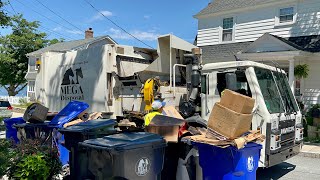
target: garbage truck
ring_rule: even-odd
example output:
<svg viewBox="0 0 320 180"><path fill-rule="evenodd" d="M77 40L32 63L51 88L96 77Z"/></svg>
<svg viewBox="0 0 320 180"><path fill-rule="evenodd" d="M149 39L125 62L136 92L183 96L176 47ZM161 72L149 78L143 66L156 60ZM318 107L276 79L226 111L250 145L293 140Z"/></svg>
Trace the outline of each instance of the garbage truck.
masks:
<svg viewBox="0 0 320 180"><path fill-rule="evenodd" d="M125 110L140 111L147 110L148 104L156 98L166 101L168 105L174 105L186 119L186 120L206 124L212 109L215 103L220 101L221 95L224 89L229 89L250 97L255 98L255 106L253 111L252 130L259 130L266 136L261 153L259 164L260 167L270 167L280 163L298 154L302 146L303 135L302 116L294 96L290 88L285 72L279 68L260 63L249 61L242 61L238 59L234 61L203 64L201 62L201 49L195 47L192 54L185 54L181 60L182 64L167 62L163 64L168 64L172 68L166 80L170 82L166 84L161 84L161 77L162 73L139 72L134 76L125 78L121 77L116 78L119 90L119 96L123 104L122 109ZM152 80L155 81L160 81L160 83L153 83L154 87L150 88L148 83ZM185 74L181 73L176 71L177 67L182 67ZM125 94L131 94L130 98L126 98ZM140 103L131 103L136 101ZM169 49L174 50L171 46Z"/></svg>

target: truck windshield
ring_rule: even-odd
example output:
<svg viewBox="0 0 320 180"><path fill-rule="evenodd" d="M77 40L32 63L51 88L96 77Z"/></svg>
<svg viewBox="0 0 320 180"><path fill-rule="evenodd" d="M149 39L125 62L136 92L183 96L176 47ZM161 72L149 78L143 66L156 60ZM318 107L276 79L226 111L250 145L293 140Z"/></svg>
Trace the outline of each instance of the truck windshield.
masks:
<svg viewBox="0 0 320 180"><path fill-rule="evenodd" d="M263 95L266 106L270 114L275 113L281 113L285 112L278 89L278 88L274 79L273 75L271 71L266 69L258 68L255 67L255 71L259 85L261 89L262 95Z"/></svg>
<svg viewBox="0 0 320 180"><path fill-rule="evenodd" d="M278 85L280 93L282 97L285 108L288 114L289 113L296 112L298 111L298 107L295 100L292 92L288 82L287 78L285 74L280 72L273 72L274 75Z"/></svg>
<svg viewBox="0 0 320 180"><path fill-rule="evenodd" d="M281 113L285 112L289 113L296 112L299 110L291 90L286 76L284 73L273 71L266 69L259 68L255 68L255 71L261 91L265 101L269 113Z"/></svg>

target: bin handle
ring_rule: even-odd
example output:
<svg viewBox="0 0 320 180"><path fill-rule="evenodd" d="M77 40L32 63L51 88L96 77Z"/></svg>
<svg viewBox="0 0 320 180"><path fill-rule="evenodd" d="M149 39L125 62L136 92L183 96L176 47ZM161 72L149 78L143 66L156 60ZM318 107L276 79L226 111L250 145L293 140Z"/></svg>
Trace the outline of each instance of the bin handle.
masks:
<svg viewBox="0 0 320 180"><path fill-rule="evenodd" d="M231 147L229 148L228 148L232 157L233 168L233 172L234 171L236 167L235 163L235 159L232 151L232 147Z"/></svg>
<svg viewBox="0 0 320 180"><path fill-rule="evenodd" d="M197 153L197 150L194 148L192 148L189 152L186 157L183 161L183 163L185 166L187 162L190 157L193 156L195 157Z"/></svg>

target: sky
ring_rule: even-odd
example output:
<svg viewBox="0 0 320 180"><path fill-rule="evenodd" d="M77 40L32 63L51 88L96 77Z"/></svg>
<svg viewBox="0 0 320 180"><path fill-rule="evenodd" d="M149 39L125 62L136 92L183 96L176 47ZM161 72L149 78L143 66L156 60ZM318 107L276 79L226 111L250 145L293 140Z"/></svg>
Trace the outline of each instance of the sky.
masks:
<svg viewBox="0 0 320 180"><path fill-rule="evenodd" d="M11 5L4 6L5 11L11 15L19 13L29 21L39 21L40 25L39 30L48 34L48 39L62 38L66 41L84 39L84 31L89 28L93 28L94 36L108 35L120 44L141 47L148 47L157 48L157 37L166 34L173 34L191 43L193 43L197 33L197 21L193 16L206 7L210 0L10 0ZM105 18L106 17L110 19L119 26L144 43L142 43L124 32ZM1 35L5 35L10 33L10 29L0 29ZM0 87L0 96L7 95L6 91ZM25 96L27 90L23 90L18 96Z"/></svg>
<svg viewBox="0 0 320 180"><path fill-rule="evenodd" d="M58 38L63 38L67 41L80 39L84 39L84 31L90 27L93 28L94 36L108 35L121 44L143 47L147 47L146 44L156 49L157 43L156 39L160 35L169 34L173 34L189 42L193 42L197 32L197 21L193 16L205 7L211 0L10 0L12 7L8 5L4 8L11 13L21 13L28 21L39 21L41 24L40 30L47 33L49 39ZM124 32L101 15L101 13L134 36L145 43L144 44L134 39L129 35ZM10 30L2 30L1 34L7 34ZM91 3L97 10L91 7L87 2Z"/></svg>

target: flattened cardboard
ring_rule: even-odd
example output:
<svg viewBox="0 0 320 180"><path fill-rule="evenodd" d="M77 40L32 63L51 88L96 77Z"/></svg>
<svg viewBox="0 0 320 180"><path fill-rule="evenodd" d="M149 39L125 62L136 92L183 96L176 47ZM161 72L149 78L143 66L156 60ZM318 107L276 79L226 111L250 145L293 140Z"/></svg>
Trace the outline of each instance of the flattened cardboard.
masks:
<svg viewBox="0 0 320 180"><path fill-rule="evenodd" d="M180 114L175 108L174 106L165 106L163 109L163 110L162 114L168 116L173 117L179 119L184 119Z"/></svg>
<svg viewBox="0 0 320 180"><path fill-rule="evenodd" d="M176 118L163 115L157 115L153 117L149 125L150 126L182 126L185 122L185 120Z"/></svg>
<svg viewBox="0 0 320 180"><path fill-rule="evenodd" d="M194 142L202 143L211 145L216 146L222 147L223 148L227 147L231 145L233 146L236 145L232 142L234 141L223 141L215 139L206 138L205 135L197 135L193 136L185 137L185 138L190 140Z"/></svg>
<svg viewBox="0 0 320 180"><path fill-rule="evenodd" d="M225 107L239 113L246 114L251 114L252 111L254 107L255 101L256 100L252 98L238 93L230 90L229 89L225 89L220 101L220 104Z"/></svg>
<svg viewBox="0 0 320 180"><path fill-rule="evenodd" d="M179 132L180 126L184 125L185 123L186 122L182 119L161 115L156 115L152 120L149 125L145 127L145 131L152 133L158 134L164 137L164 139L168 142L178 142Z"/></svg>
<svg viewBox="0 0 320 180"><path fill-rule="evenodd" d="M213 108L210 115L208 122L208 127L224 136L229 139L234 139L249 131L251 125L252 119L252 115L250 114L242 114L234 111L223 106L219 103L216 103Z"/></svg>

